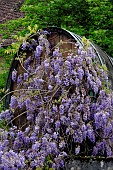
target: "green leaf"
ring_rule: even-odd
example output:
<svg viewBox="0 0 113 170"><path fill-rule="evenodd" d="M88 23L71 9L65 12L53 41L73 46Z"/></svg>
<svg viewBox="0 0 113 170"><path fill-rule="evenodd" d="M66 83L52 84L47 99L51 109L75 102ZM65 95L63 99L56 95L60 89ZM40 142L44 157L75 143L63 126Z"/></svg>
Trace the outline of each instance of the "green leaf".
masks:
<svg viewBox="0 0 113 170"><path fill-rule="evenodd" d="M37 170L42 170L44 169L39 167L37 168L35 169Z"/></svg>

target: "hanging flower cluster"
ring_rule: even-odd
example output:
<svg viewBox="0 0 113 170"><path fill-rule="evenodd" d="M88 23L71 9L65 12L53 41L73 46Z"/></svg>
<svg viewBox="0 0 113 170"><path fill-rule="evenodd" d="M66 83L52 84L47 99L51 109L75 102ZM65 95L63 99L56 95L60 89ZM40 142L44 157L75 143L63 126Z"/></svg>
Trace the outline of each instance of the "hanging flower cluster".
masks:
<svg viewBox="0 0 113 170"><path fill-rule="evenodd" d="M40 32L40 34L38 38L22 44L22 48L23 52L29 51L31 55L28 57L24 58L23 63L24 72L20 75L15 69L12 73L12 79L17 85L17 89L11 97L10 108L0 114L1 119L5 119L10 124L12 119L14 119L17 108L20 110L24 107L25 111L19 114L26 114L27 123L23 131L14 126L11 127L8 132L2 129L0 131L0 170L23 170L40 168L44 169L44 167L48 168L59 169L65 166L64 158L71 155L94 156L105 156L109 157L113 156L113 95L112 91L108 90L107 87L108 78L107 71L102 68L99 64L96 55L90 46L86 49L80 46L78 48L75 43L75 49L68 53L67 57L64 57L61 49L60 44L52 49L47 37L48 31Z"/></svg>

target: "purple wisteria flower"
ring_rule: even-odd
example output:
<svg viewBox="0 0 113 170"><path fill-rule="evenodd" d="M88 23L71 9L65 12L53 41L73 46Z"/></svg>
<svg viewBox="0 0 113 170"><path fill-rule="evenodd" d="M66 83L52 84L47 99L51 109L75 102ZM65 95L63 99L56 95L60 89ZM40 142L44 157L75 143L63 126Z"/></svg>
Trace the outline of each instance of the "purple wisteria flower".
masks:
<svg viewBox="0 0 113 170"><path fill-rule="evenodd" d="M39 32L35 37L30 39L29 44L22 44L23 50L29 51L29 55L24 56L21 65L23 62L23 69L21 73L15 70L12 73L12 80L17 83L17 90L12 93L9 110L3 111L0 115L0 120L10 125L8 131L1 128L0 131L0 169L22 170L44 168L51 168L58 169L65 168L65 157L69 156L104 156L109 157L113 156L113 110L113 92L109 89L108 76L106 71L99 64L96 58L96 55L91 47L86 48L81 46L76 46L75 50L69 50L67 56L65 52L59 44L51 49L51 45L48 39L47 32ZM19 123L18 127L14 127L15 122Z"/></svg>
<svg viewBox="0 0 113 170"><path fill-rule="evenodd" d="M39 44L36 48L35 54L35 58L38 60L43 50L43 47L40 45Z"/></svg>
<svg viewBox="0 0 113 170"><path fill-rule="evenodd" d="M48 89L51 90L53 89L53 86L52 85L48 85Z"/></svg>
<svg viewBox="0 0 113 170"><path fill-rule="evenodd" d="M26 50L27 44L26 40L25 42L24 40L21 48L23 49L21 50Z"/></svg>
<svg viewBox="0 0 113 170"><path fill-rule="evenodd" d="M61 54L58 47L57 50L56 48L53 52L53 57L62 56L62 52Z"/></svg>
<svg viewBox="0 0 113 170"><path fill-rule="evenodd" d="M27 80L29 76L29 74L28 73L24 73L24 80Z"/></svg>
<svg viewBox="0 0 113 170"><path fill-rule="evenodd" d="M76 149L75 147L75 154L78 155L80 151L80 147L79 145Z"/></svg>
<svg viewBox="0 0 113 170"><path fill-rule="evenodd" d="M12 72L12 79L15 83L17 76L17 72L18 71L14 70Z"/></svg>
<svg viewBox="0 0 113 170"><path fill-rule="evenodd" d="M11 107L13 109L17 107L18 106L18 102L16 97L15 96L11 96L10 108Z"/></svg>
<svg viewBox="0 0 113 170"><path fill-rule="evenodd" d="M22 82L22 80L23 76L20 74L17 79L17 82L18 84Z"/></svg>

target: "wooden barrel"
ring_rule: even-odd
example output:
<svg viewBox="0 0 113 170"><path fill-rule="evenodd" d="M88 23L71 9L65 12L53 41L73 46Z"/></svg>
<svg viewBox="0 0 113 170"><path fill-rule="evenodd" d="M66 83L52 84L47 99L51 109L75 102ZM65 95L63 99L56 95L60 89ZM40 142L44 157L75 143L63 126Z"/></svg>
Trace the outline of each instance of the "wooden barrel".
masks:
<svg viewBox="0 0 113 170"><path fill-rule="evenodd" d="M62 48L64 49L71 50L75 47L74 46L72 42L78 42L79 44L79 41L77 41L77 38L75 38L74 34L73 34L70 32L66 30L60 28L54 27L51 27L43 29L51 33L47 35L47 39L48 39L51 45L51 48L54 48L60 41L64 41L66 43L63 43ZM17 54L16 54L11 64L11 65L8 76L6 84L6 90L8 89L10 92L13 91L15 90L17 85L13 82L11 76L12 78L12 72L13 70L17 70L20 73L24 72L23 68L21 66L20 62L16 60L17 56ZM14 93L12 92L12 93L6 96L5 101L5 107L8 108L9 106L11 95ZM31 38L37 39L38 35L35 35ZM27 56L29 56L29 52L27 52ZM19 53L21 50L22 49L19 49ZM66 56L66 53L65 54Z"/></svg>
<svg viewBox="0 0 113 170"><path fill-rule="evenodd" d="M78 35L67 30L55 27L47 27L49 28L44 28L43 31L46 31L50 33L48 35L47 33L47 38L51 46L51 49L54 49L60 42L64 42L60 45L60 48L65 49L65 51L62 55L67 56L67 53L71 50L75 50L75 43L77 43L79 47L80 45L83 46L82 39L82 37ZM23 74L25 71L22 66L18 60L16 60L17 56L17 54L16 54L12 62L9 72L6 85L6 90L9 90L10 94L6 96L5 101L5 107L8 108L10 103L11 95L13 95L15 90L18 90L17 83L13 82L12 79L12 71L16 69L19 74ZM113 66L113 60L104 52L96 45L91 42L90 43L91 45L97 55L97 57L101 65L106 64L107 68L108 68L109 80L111 83L111 87L113 90L113 76L112 72ZM18 126L26 123L26 115L23 115L17 119L14 123ZM36 35L31 35L33 40L34 38L35 40L38 38L39 34L34 34ZM31 51L26 51L27 57L29 57L32 53ZM31 63L32 66L35 67L35 58ZM22 52L21 47L18 52L18 54L21 54ZM16 111L18 112L16 116L18 117L19 112L20 114L20 109ZM43 52L41 57L43 60L44 54L44 53Z"/></svg>

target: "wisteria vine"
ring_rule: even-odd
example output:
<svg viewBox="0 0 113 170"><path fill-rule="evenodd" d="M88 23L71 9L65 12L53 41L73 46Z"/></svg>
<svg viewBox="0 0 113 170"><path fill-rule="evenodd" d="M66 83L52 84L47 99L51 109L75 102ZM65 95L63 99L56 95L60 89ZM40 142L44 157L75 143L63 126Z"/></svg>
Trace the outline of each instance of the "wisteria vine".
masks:
<svg viewBox="0 0 113 170"><path fill-rule="evenodd" d="M21 52L18 57L19 60L25 71L20 74L17 70L13 70L12 75L12 81L17 84L16 90L11 97L9 109L4 111L0 115L0 120L4 119L10 126L9 130L0 129L0 170L32 170L38 168L47 169L51 168L56 169L60 169L65 167L65 158L72 155L93 156L102 156L113 157L113 93L107 86L108 78L107 70L99 65L96 54L90 46L87 48L79 46L75 43L75 49L68 53L67 57L64 57L63 53L59 44L53 48L47 38L48 32L46 31L37 33L40 35L36 38L32 38L28 41L24 41L21 47ZM17 110L21 110L24 108L23 112L18 114L26 115L26 124L22 130L14 125L14 120L20 118L16 116ZM29 52L30 56L22 55Z"/></svg>

